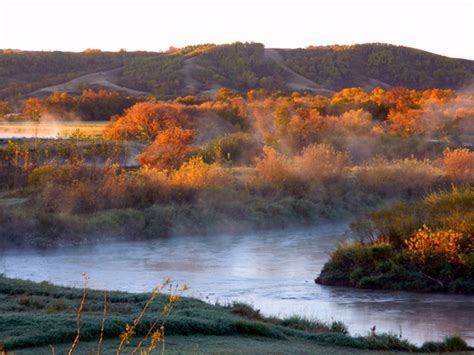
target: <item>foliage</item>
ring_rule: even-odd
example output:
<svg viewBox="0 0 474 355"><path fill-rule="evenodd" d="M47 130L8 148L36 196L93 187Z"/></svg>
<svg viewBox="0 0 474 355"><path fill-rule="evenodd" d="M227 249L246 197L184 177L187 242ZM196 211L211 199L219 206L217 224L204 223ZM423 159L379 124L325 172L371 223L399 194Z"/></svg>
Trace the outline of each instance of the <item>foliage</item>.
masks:
<svg viewBox="0 0 474 355"><path fill-rule="evenodd" d="M217 164L206 164L202 158L198 156L193 158L182 165L179 169L172 172L171 177L171 184L175 186L199 189L210 188L224 188L233 183L233 179L229 172L225 170Z"/></svg>
<svg viewBox="0 0 474 355"><path fill-rule="evenodd" d="M100 121L108 120L112 117L123 113L125 109L131 106L139 100L135 97L125 96L117 92L111 92L104 90L100 90L97 92L89 89L83 91L81 95L77 97L64 92L55 92L46 98L42 99L38 98L30 98L23 102L23 115L34 120L39 120L43 117L45 119L53 119L63 121L70 119L74 120L78 119Z"/></svg>
<svg viewBox="0 0 474 355"><path fill-rule="evenodd" d="M426 291L434 290L461 293L474 293L474 238L473 189L467 187L428 195L422 201L413 203L400 203L371 213L353 224L353 230L362 237L362 241L338 247L316 281L324 284L347 285L363 288L403 289L407 290Z"/></svg>
<svg viewBox="0 0 474 355"><path fill-rule="evenodd" d="M368 77L377 78L379 82L388 83L392 86L402 86L426 89L433 87L446 88L454 88L453 84L456 83L460 87L469 82L472 77L472 66L469 60L460 60L454 61L448 58L415 49L391 45L374 43L349 46L324 46L282 51L285 61L292 69L318 83L335 90L351 86L358 86L365 87L368 83Z"/></svg>
<svg viewBox="0 0 474 355"><path fill-rule="evenodd" d="M244 132L237 132L235 133L230 133L216 138L208 143L202 148L201 153L206 162L214 162L218 163L220 162L231 163L237 165L251 165L256 156L259 156L262 148L260 143L252 134Z"/></svg>
<svg viewBox="0 0 474 355"><path fill-rule="evenodd" d="M109 127L104 133L107 137L115 139L132 139L149 141L154 139L160 131L180 125L185 125L189 120L189 116L186 109L183 105L179 105L167 103L150 102L139 103L126 110L124 115L119 117L112 121Z"/></svg>
<svg viewBox="0 0 474 355"><path fill-rule="evenodd" d="M418 230L414 236L404 241L408 249L418 263L424 266L428 265L432 266L440 262L447 262L453 265L466 265L469 253L474 253L474 236L470 235L465 235L461 232L452 230L434 232L425 225Z"/></svg>
<svg viewBox="0 0 474 355"><path fill-rule="evenodd" d="M80 53L54 52L33 52L2 50L0 54L0 98L16 98L33 93L38 89L66 82L86 74L118 69L118 84L148 92L161 99L170 99L224 86L240 91L263 88L272 91L288 91L287 82L291 75L279 63L266 56L264 46L258 43L236 43L220 45L207 44L171 49L165 53L142 52L104 52L96 50L88 50ZM440 88L458 89L470 83L473 74L472 61L450 58L406 47L374 43L350 46L325 46L294 49L274 50L286 66L313 81L323 88L335 91L350 87L361 87L370 90L377 86L385 88L402 86L419 89ZM198 87L190 87L186 75L187 68L192 68L191 75ZM384 105L373 106L384 112ZM357 97L364 97L354 92Z"/></svg>
<svg viewBox="0 0 474 355"><path fill-rule="evenodd" d="M162 170L167 169L177 169L187 160L196 149L192 144L194 139L194 131L187 129L183 129L179 127L172 127L174 128L169 128L159 133L153 143L148 147L146 151L140 154L137 158L142 164L152 166Z"/></svg>
<svg viewBox="0 0 474 355"><path fill-rule="evenodd" d="M460 149L450 150L448 149L444 151L443 158L443 169L446 175L456 182L461 183L474 183L474 153L468 149Z"/></svg>

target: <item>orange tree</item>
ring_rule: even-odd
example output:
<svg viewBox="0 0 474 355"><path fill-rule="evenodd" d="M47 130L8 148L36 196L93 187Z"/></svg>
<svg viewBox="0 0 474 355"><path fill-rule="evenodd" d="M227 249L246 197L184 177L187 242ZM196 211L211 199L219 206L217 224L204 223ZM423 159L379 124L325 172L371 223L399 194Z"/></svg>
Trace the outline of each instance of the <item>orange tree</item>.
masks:
<svg viewBox="0 0 474 355"><path fill-rule="evenodd" d="M138 156L138 160L145 165L150 165L165 170L177 169L190 157L192 153L196 151L196 147L193 146L194 134L194 130L184 129L180 127L172 127L159 133L153 143L149 146L147 150L142 153Z"/></svg>

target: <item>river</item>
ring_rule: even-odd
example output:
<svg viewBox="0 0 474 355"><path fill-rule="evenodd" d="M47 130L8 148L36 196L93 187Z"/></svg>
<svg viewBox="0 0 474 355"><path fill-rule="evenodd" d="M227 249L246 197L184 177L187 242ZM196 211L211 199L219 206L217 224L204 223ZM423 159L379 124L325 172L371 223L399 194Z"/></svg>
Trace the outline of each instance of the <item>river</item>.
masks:
<svg viewBox="0 0 474 355"><path fill-rule="evenodd" d="M187 236L145 241L119 241L42 251L7 251L0 256L0 271L7 276L38 281L48 281L57 285L82 286L80 272L87 272L91 279L89 285L93 288L136 292L149 291L168 275L177 283L186 283L190 288L187 294L211 302L218 301L222 303L237 300L249 303L267 315L287 316L296 314L326 320L341 320L348 326L351 334L367 334L371 326L376 325L378 332L394 332L418 344L428 340L442 340L445 335L459 334L474 346L474 297L453 295L362 290L316 285L314 281L335 244L345 238L347 225L322 225L310 230L290 232L286 231L236 236Z"/></svg>

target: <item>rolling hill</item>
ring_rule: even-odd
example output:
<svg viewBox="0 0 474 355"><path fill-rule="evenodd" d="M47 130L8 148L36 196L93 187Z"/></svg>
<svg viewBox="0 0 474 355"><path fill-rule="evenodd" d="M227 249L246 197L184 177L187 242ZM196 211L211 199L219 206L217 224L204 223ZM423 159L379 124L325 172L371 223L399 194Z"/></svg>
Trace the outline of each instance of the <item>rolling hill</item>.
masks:
<svg viewBox="0 0 474 355"><path fill-rule="evenodd" d="M368 90L378 86L385 88L401 86L417 89L440 88L461 89L471 84L474 77L474 61L450 58L411 48L386 44L365 44L346 46L321 46L302 49L269 49L258 43L237 43L222 45L209 44L193 46L161 52L103 52L96 50L88 50L80 53L62 52L35 52L6 50L0 51L0 99L13 99L31 96L45 96L57 90L76 94L87 88L103 88L133 95L153 95L163 99L186 95L212 95L219 87L227 87L239 91L264 88L270 91L306 91L326 95L346 87L362 87Z"/></svg>

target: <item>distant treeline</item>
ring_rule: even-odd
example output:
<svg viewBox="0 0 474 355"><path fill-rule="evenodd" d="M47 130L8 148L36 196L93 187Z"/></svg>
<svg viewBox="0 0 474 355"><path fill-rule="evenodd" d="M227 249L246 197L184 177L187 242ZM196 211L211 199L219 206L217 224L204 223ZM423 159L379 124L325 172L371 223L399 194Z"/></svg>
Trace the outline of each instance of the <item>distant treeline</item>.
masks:
<svg viewBox="0 0 474 355"><path fill-rule="evenodd" d="M90 50L81 53L0 51L0 98L11 99L27 95L40 88L62 83L89 73L121 68L117 80L117 84L148 92L162 100L213 89L224 86L241 92L262 88L272 91L288 91L286 84L290 75L288 68L316 83L320 87L335 91L347 87L358 86L370 89L380 85L385 88L400 86L417 89L441 88L458 89L467 85L472 81L474 70L474 61L449 58L416 49L384 44L369 44L346 46L309 47L305 49L281 49L277 50L283 61L279 63L265 55L265 48L261 43L237 43L222 45L209 44L169 50L165 53L139 52L105 52Z"/></svg>

